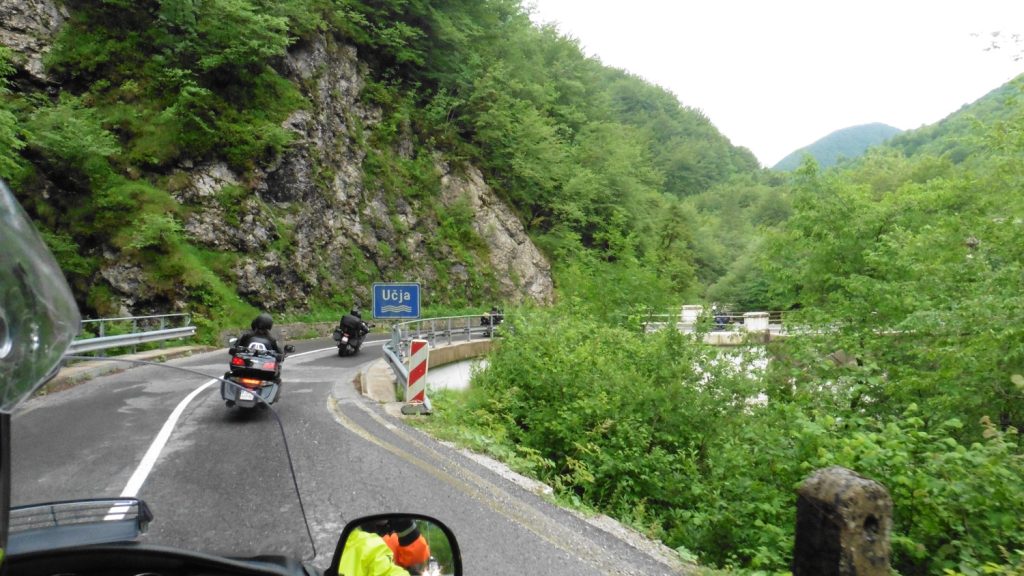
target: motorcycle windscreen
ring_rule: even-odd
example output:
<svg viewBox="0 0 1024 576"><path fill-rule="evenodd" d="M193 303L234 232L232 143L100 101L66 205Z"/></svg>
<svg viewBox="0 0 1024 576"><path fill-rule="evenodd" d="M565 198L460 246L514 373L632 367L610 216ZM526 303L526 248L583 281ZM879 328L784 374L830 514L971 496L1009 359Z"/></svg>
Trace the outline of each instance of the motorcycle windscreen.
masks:
<svg viewBox="0 0 1024 576"><path fill-rule="evenodd" d="M5 184L0 180L0 261L0 410L9 412L52 376L67 348L80 329L80 316L76 304L61 270L29 219Z"/></svg>

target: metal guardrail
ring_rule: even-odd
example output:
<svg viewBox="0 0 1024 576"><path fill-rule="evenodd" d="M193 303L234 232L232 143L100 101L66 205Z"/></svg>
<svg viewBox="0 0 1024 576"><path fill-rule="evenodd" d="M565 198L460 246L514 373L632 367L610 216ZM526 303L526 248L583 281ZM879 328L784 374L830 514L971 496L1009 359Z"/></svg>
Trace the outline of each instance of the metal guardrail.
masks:
<svg viewBox="0 0 1024 576"><path fill-rule="evenodd" d="M731 314L727 313L715 314L709 312L702 315L701 320L706 319L712 331L740 332L746 330L745 325L746 318L744 314ZM655 314L645 314L641 320L644 327L673 325L693 327L693 323L684 322L679 313L665 313ZM783 312L779 311L768 311L768 330L775 332L784 331Z"/></svg>
<svg viewBox="0 0 1024 576"><path fill-rule="evenodd" d="M481 324L482 313L478 315L443 317L413 320L393 325L391 339L384 344L383 349L386 358L397 376L396 386L403 390L408 382L408 369L405 362L410 341L414 339L426 339L432 348L442 344L450 345L456 342L471 341L474 337L481 338L490 337L492 327Z"/></svg>
<svg viewBox="0 0 1024 576"><path fill-rule="evenodd" d="M82 320L83 330L89 324L97 324L97 337L74 340L68 350L67 354L77 354L165 340L195 336L196 326L191 325L191 314L168 314L160 315L91 319ZM130 323L129 333L106 335L108 326L115 323ZM177 324L178 322L184 325L168 328L168 324ZM154 328L141 330L139 328Z"/></svg>

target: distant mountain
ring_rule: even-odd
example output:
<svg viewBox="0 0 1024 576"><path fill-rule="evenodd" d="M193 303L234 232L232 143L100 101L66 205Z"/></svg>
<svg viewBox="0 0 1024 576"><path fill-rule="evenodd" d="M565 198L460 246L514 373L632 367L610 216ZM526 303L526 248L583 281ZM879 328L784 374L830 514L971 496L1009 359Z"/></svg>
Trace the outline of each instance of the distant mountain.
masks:
<svg viewBox="0 0 1024 576"><path fill-rule="evenodd" d="M881 123L871 123L838 130L818 140L812 144L791 153L771 168L780 171L790 171L796 169L801 163L806 153L815 158L821 167L826 168L834 165L842 158L852 159L858 157L871 146L877 145L900 133L900 129Z"/></svg>

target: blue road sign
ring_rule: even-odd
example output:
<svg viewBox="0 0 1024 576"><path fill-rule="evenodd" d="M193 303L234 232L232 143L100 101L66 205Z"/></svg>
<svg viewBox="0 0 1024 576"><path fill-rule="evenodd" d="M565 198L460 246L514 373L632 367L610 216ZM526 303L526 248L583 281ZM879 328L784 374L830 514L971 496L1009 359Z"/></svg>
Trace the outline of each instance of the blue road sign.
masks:
<svg viewBox="0 0 1024 576"><path fill-rule="evenodd" d="M420 317L420 285L416 283L374 283L373 288L373 318L378 319L415 319Z"/></svg>

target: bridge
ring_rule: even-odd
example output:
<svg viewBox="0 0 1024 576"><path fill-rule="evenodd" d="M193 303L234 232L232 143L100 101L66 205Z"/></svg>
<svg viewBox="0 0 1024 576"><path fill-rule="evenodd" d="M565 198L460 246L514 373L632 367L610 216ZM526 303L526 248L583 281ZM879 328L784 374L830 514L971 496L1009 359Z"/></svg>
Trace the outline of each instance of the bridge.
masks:
<svg viewBox="0 0 1024 576"><path fill-rule="evenodd" d="M700 323L709 319L712 323L711 329L703 336L706 343L717 346L737 346L753 342L764 343L785 337L781 312L766 312L762 311L746 312L741 315L719 314L706 314L703 305L683 305L679 314L666 314L649 316L647 321L643 324L645 332L652 333L673 326L682 333L695 333Z"/></svg>

